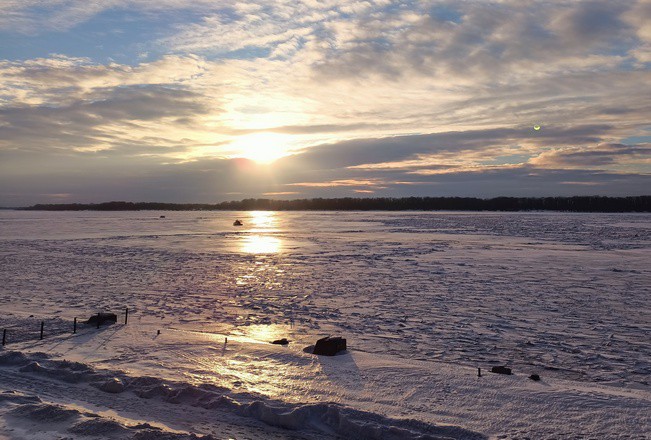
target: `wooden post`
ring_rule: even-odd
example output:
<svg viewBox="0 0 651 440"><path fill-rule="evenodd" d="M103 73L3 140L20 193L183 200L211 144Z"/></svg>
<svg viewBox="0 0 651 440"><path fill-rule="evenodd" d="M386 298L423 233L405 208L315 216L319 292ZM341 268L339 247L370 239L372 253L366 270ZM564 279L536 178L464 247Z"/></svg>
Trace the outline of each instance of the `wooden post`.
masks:
<svg viewBox="0 0 651 440"><path fill-rule="evenodd" d="M44 321L41 322L40 338L41 340L43 339L44 327Z"/></svg>
<svg viewBox="0 0 651 440"><path fill-rule="evenodd" d="M98 312L97 317L97 329L101 328L100 327L100 316L101 316L100 312Z"/></svg>
<svg viewBox="0 0 651 440"><path fill-rule="evenodd" d="M128 306L125 311L125 320L124 324L127 325L128 319L128 315L129 311Z"/></svg>
<svg viewBox="0 0 651 440"><path fill-rule="evenodd" d="M482 377L481 374L481 368L476 369L478 370L478 375L477 373L478 377Z"/></svg>
<svg viewBox="0 0 651 440"><path fill-rule="evenodd" d="M4 346L6 343L6 337L7 331L8 330L4 329L3 330L2 345Z"/></svg>
<svg viewBox="0 0 651 440"><path fill-rule="evenodd" d="M75 316L73 326L73 334L76 334L77 326L77 319Z"/></svg>

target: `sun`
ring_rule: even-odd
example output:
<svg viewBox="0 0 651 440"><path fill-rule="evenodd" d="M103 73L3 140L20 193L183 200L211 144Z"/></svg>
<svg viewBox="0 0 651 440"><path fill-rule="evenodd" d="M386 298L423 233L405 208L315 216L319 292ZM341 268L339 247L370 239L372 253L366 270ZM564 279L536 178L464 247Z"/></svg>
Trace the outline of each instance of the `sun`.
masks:
<svg viewBox="0 0 651 440"><path fill-rule="evenodd" d="M237 157L249 159L259 163L267 164L271 163L280 158L289 154L288 150L289 144L289 136L275 133L262 132L240 136L230 144L234 151L233 156Z"/></svg>

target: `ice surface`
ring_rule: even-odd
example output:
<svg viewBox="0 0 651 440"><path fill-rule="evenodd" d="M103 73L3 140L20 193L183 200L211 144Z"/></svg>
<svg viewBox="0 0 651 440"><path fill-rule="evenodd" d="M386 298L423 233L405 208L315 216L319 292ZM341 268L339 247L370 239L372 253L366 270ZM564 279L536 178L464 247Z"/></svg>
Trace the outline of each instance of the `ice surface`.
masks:
<svg viewBox="0 0 651 440"><path fill-rule="evenodd" d="M9 348L29 352L3 361L14 375L26 374L72 384L100 381L98 387L117 390L116 381L151 376L151 385L117 394L169 399L170 380L187 385L179 401L195 403L194 387L211 386L235 405L251 405L251 414L233 413L279 426L327 416L332 408L362 412L364 421L375 415L393 420L414 419L406 429L447 424L472 432L513 438L615 433L639 439L649 435L649 399L651 312L651 216L646 214L293 212L289 213L165 212L143 212L73 213L0 211L0 329L8 328ZM326 334L340 334L348 339L349 355L330 360L315 359L301 349ZM74 316L84 320L97 311L118 312L120 323L97 330L80 325L78 335L70 335ZM493 385L486 390L477 389L476 366L488 372L493 364L513 367L515 378L485 378ZM291 427L302 435L335 435L334 429L320 423L321 429L309 424ZM510 407L518 403L534 408L547 419L553 414L568 423L548 423L528 411ZM70 365L53 373L44 362L67 358ZM272 346L267 342L284 337L292 341L289 347ZM532 372L543 376L540 385L524 379ZM129 307L129 326L122 325L124 307ZM45 321L46 338L39 341L40 322ZM233 218L242 218L244 227L232 228ZM393 425L389 419L378 419L377 426ZM110 371L100 376L90 364ZM497 403L502 409L481 414ZM288 410L290 422L278 422ZM608 423L595 420L611 413ZM47 352L41 360L34 351ZM538 408L534 398L544 399Z"/></svg>

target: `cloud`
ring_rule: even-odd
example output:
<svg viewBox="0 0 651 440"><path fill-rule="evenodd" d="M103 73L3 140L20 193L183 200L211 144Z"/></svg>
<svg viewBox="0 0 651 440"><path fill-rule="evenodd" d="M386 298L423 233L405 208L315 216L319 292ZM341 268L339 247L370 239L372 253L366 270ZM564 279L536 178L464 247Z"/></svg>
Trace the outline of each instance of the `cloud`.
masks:
<svg viewBox="0 0 651 440"><path fill-rule="evenodd" d="M411 73L430 77L448 76L450 81L463 85L471 78L494 82L519 80L539 76L541 70L547 74L598 68L611 62L623 62L621 54L636 47L631 37L643 25L624 21L620 17L632 6L626 3L608 2L539 2L527 3L506 1L502 2L425 2L408 10L385 9L368 16L355 17L351 22L333 23L330 27L329 47L324 48L323 61L316 66L323 77L345 77L377 74L392 79ZM431 8L433 3L457 12L459 19L454 21L441 17Z"/></svg>
<svg viewBox="0 0 651 440"><path fill-rule="evenodd" d="M386 197L417 196L468 196L491 197L502 195L522 196L596 194L643 194L651 182L651 173L619 172L578 168L561 168L555 162L542 166L527 164L504 166L478 167L472 169L448 169L440 173L416 173L409 169L366 170L343 168L325 171L300 170L284 173L271 166L258 165L250 161L205 158L195 161L165 164L150 156L138 156L127 162L113 157L100 158L93 155L69 156L59 161L47 156L35 167L16 168L4 162L0 166L0 199L4 205L62 201L42 194L70 194L66 201L88 202L122 199L135 201L209 202L256 197L300 198L307 197L339 197L367 194ZM27 154L25 161L30 163L35 159Z"/></svg>
<svg viewBox="0 0 651 440"><path fill-rule="evenodd" d="M93 63L88 59L56 54L48 58L33 59L22 61L0 61L0 93L3 98L0 104L25 104L29 105L40 104L56 105L62 102L87 98L86 94L95 92L96 89L106 89L118 87L141 85L167 85L181 87L189 81L204 73L206 66L202 59L195 56L166 56L157 61L149 63L141 63L135 66L122 65L115 63L105 65Z"/></svg>
<svg viewBox="0 0 651 440"><path fill-rule="evenodd" d="M182 202L214 202L233 199L231 194L236 192L245 196L259 195L275 188L272 176L256 164L239 160L209 159L179 163L162 163L153 157L136 157L126 162L117 158L102 158L83 156L72 156L59 161L48 158L37 168L25 168L19 173L12 172L4 163L0 165L0 198L3 204L34 203L44 199L41 194L70 194L70 201L90 202L100 200L117 200L143 201L156 200Z"/></svg>
<svg viewBox="0 0 651 440"><path fill-rule="evenodd" d="M147 0L103 0L99 2L90 2L82 0L49 0L45 3L41 0L6 0L0 3L0 30L7 30L20 32L26 34L35 34L53 31L66 31L106 11L115 10L137 10L149 13L176 13L181 10L208 11L221 3L210 0L158 0L154 2Z"/></svg>
<svg viewBox="0 0 651 440"><path fill-rule="evenodd" d="M378 185L378 180L359 180L349 179L347 180L337 180L318 182L303 182L287 184L290 186L313 187L319 188L320 187L351 187L370 186L374 186Z"/></svg>
<svg viewBox="0 0 651 440"><path fill-rule="evenodd" d="M643 172L645 171L651 173L651 144L624 145L622 144L601 144L593 148L575 148L557 149L543 153L529 162L540 167L554 167L571 168L594 169L614 169L634 166Z"/></svg>
<svg viewBox="0 0 651 440"><path fill-rule="evenodd" d="M364 168L364 165L383 164L382 163L414 160L437 154L461 155L470 152L478 152L499 155L502 147L518 144L523 146L582 145L598 142L612 127L607 125L589 125L574 127L546 127L542 133L536 132L530 127L516 129L506 128L437 133L418 135L408 135L366 139L359 139L310 147L303 154L286 158L277 163L279 167L290 166L306 169L327 169L351 167Z"/></svg>
<svg viewBox="0 0 651 440"><path fill-rule="evenodd" d="M122 87L96 90L83 101L75 101L56 106L39 105L35 106L19 106L0 108L0 123L3 127L0 137L0 146L7 148L18 146L25 152L32 151L57 150L69 153L74 149L87 150L113 149L116 145L131 144L135 150L142 152L143 148L153 145L168 147L173 144L170 132L166 138L161 138L161 126L172 123L180 117L193 118L209 111L194 92L155 86L126 86ZM176 145L184 148L179 138ZM151 135L158 133L158 137Z"/></svg>
<svg viewBox="0 0 651 440"><path fill-rule="evenodd" d="M141 41L125 41L113 47L115 61L101 62L90 45L64 46L57 54L0 58L0 170L7 187L33 188L34 194L67 194L82 197L73 185L91 189L97 177L116 190L93 188L95 196L125 193L151 197L229 197L236 192L249 195L278 194L350 195L355 191L372 191L378 195L474 190L495 195L508 190L509 177L524 191L534 191L537 175L553 190L596 188L605 191L631 189L629 182L643 182L648 171L648 144L625 140L645 135L651 112L651 27L651 2L561 1L389 1L298 0L225 2L210 0L109 0L103 3L71 0L10 0L0 3L0 33L30 35L25 48L61 34L75 40L80 24L98 25L93 42L113 43L112 19L133 17L163 24ZM267 167L230 160L245 151L265 147L264 139L292 154ZM122 44L134 45L149 56L125 61ZM215 189L191 193L192 184Z"/></svg>

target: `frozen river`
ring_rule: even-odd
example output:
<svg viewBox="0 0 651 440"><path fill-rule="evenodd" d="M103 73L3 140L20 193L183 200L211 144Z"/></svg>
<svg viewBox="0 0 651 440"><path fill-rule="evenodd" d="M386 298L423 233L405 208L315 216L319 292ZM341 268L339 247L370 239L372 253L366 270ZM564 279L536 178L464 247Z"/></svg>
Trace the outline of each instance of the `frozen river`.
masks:
<svg viewBox="0 0 651 440"><path fill-rule="evenodd" d="M14 392L5 407L0 394L0 434L25 427L1 416L16 404L28 420L35 418L22 393L35 393L49 402L109 408L109 419L123 427L138 420L154 420L187 433L226 433L213 438L286 438L287 433L241 422L240 416L293 430L289 438L322 439L337 435L352 438L645 438L650 435L651 393L651 214L389 212L0 212L0 327L9 329L9 347L29 355L0 354L0 387ZM130 323L99 331L82 327L78 335L70 335L70 321L104 310L121 313L128 306ZM73 378L77 382L119 381L134 393L121 393L119 399L80 397L81 389L56 384ZM301 349L326 334L347 337L349 353L337 359L316 358ZM478 366L485 371L496 365L509 365L516 375L475 377ZM283 336L293 341L287 349L267 343ZM44 319L48 337L39 342L36 327ZM540 383L526 379L532 372L544 377ZM159 399L156 404L139 402L142 397ZM128 407L130 419L115 419ZM86 365L108 370L99 375ZM237 217L244 226L232 226ZM52 434L46 424L44 438Z"/></svg>
<svg viewBox="0 0 651 440"><path fill-rule="evenodd" d="M404 357L472 365L482 362L537 367L579 379L645 383L650 375L651 343L651 216L638 214L341 212L21 212L0 211L0 302L14 309L39 309L51 316L72 317L91 310L130 307L134 313L158 318L165 324L208 331L233 326L243 333L299 333L346 335L355 349ZM231 226L235 217L243 220L243 227Z"/></svg>

